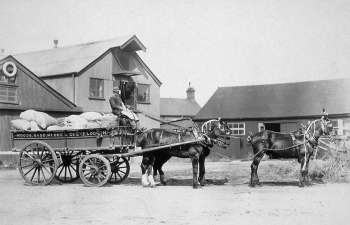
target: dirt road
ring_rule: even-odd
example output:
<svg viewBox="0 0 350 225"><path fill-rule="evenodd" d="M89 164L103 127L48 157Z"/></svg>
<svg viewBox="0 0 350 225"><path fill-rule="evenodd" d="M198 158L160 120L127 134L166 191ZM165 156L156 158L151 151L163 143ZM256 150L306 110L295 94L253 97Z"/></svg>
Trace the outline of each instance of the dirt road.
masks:
<svg viewBox="0 0 350 225"><path fill-rule="evenodd" d="M298 188L295 177L285 177L279 182L272 181L266 173L273 163L262 166L261 179L266 181L262 187L250 188L247 184L249 172L248 163L234 163L208 163L207 167L209 183L206 187L195 190L191 189L190 165L181 163L169 164L166 169L168 176L173 177L169 181L169 185L155 188L144 188L139 185L138 172L136 167L129 180L121 185L111 185L100 188L87 188L82 183L66 184L53 184L49 186L37 187L24 185L22 180L16 170L0 170L0 225L76 224L118 224L122 225L135 224L235 224L293 224L314 225L331 224L349 224L350 218L350 184L316 184L310 187Z"/></svg>

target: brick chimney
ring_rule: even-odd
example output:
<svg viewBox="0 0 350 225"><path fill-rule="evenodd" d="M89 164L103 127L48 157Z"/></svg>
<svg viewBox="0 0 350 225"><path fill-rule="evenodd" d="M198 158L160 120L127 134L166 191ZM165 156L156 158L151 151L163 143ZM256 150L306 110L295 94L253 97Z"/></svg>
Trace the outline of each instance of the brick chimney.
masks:
<svg viewBox="0 0 350 225"><path fill-rule="evenodd" d="M189 81L189 86L186 91L187 95L187 99L193 101L195 101L195 90L192 86L191 88L191 84Z"/></svg>

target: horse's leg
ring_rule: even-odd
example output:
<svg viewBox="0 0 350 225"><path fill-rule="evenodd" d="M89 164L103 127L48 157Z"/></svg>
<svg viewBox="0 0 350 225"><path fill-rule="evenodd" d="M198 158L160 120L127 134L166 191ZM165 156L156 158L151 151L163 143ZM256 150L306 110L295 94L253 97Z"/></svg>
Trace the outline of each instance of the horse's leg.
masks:
<svg viewBox="0 0 350 225"><path fill-rule="evenodd" d="M199 157L199 153L195 147L193 146L189 148L190 153L192 150L191 158L192 162L193 176L193 188L198 188L198 167Z"/></svg>
<svg viewBox="0 0 350 225"><path fill-rule="evenodd" d="M199 160L199 175L198 179L200 183L201 186L204 186L205 184L205 157L202 153L202 155L200 155Z"/></svg>
<svg viewBox="0 0 350 225"><path fill-rule="evenodd" d="M301 165L299 179L299 187L303 187L305 186L305 182L303 181L305 181L304 176L305 172L304 169L306 165L306 161L304 157L303 156L300 160Z"/></svg>
<svg viewBox="0 0 350 225"><path fill-rule="evenodd" d="M149 168L150 162L150 155L146 154L144 154L142 159L141 168L142 176L141 180L142 186L144 186L145 187L150 185L150 184L147 178L147 173Z"/></svg>
<svg viewBox="0 0 350 225"><path fill-rule="evenodd" d="M251 166L251 177L250 186L253 187L256 185L260 185L259 178L257 173L259 164L265 153L263 150L262 150L264 146L262 145L260 145L257 152L258 152L258 154L254 153L256 154L253 159Z"/></svg>
<svg viewBox="0 0 350 225"><path fill-rule="evenodd" d="M311 157L311 153L309 151L308 155L305 168L305 173L304 177L305 175L304 179L305 183L307 186L311 185L310 178L308 171L309 167L309 162Z"/></svg>
<svg viewBox="0 0 350 225"><path fill-rule="evenodd" d="M155 159L155 155L152 154L150 157L149 163L150 163L147 170L147 178L149 183L151 187L155 187L156 186L153 175L152 170L154 165Z"/></svg>
<svg viewBox="0 0 350 225"><path fill-rule="evenodd" d="M155 185L155 183L153 178L152 169L154 162L155 158L154 154L144 154L142 159L141 168L142 176L141 181L143 186L145 187L151 185L153 188Z"/></svg>
<svg viewBox="0 0 350 225"><path fill-rule="evenodd" d="M169 155L162 155L162 156L159 161L158 164L157 168L160 176L160 181L162 185L166 185L166 183L164 173L162 169L162 166L172 157Z"/></svg>

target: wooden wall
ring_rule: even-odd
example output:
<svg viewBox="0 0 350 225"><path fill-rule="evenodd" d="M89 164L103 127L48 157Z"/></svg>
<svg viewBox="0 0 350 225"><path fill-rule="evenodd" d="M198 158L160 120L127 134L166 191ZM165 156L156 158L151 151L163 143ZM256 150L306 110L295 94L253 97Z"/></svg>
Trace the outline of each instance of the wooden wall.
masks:
<svg viewBox="0 0 350 225"><path fill-rule="evenodd" d="M60 93L62 95L68 99L73 102L75 102L74 95L74 81L72 75L70 75L68 76L60 77L59 79L55 78L44 78L43 80L54 89Z"/></svg>
<svg viewBox="0 0 350 225"><path fill-rule="evenodd" d="M66 101L60 100L60 98L56 95L44 85L42 85L38 82L39 78L32 76L28 75L26 70L20 66L17 66L18 70L16 77L16 85L18 85L18 104L12 104L0 103L0 109L4 108L21 109L28 109L32 108L44 111L48 110L51 111L68 111L72 110L70 106L66 104ZM44 81L39 80L43 83Z"/></svg>

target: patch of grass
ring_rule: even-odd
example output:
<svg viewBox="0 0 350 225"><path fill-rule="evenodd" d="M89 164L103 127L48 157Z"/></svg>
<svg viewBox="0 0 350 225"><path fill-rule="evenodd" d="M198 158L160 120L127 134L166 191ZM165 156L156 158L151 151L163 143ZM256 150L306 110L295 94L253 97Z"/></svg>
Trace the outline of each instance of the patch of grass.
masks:
<svg viewBox="0 0 350 225"><path fill-rule="evenodd" d="M314 160L310 162L309 173L311 179L317 181L321 180L329 182L350 182L350 154L349 143L344 143L340 144L336 142L335 144L331 144L328 152L322 159Z"/></svg>

